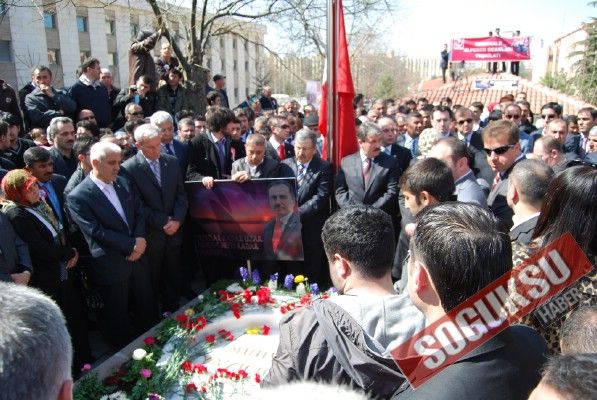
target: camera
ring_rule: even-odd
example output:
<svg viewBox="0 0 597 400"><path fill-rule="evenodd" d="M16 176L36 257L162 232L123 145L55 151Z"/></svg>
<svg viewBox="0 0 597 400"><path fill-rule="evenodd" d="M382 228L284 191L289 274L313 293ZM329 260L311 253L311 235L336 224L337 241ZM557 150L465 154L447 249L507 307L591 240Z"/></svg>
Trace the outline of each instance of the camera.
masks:
<svg viewBox="0 0 597 400"><path fill-rule="evenodd" d="M129 87L129 91L134 92L138 91L137 90L137 87L133 85L134 86L131 86Z"/></svg>

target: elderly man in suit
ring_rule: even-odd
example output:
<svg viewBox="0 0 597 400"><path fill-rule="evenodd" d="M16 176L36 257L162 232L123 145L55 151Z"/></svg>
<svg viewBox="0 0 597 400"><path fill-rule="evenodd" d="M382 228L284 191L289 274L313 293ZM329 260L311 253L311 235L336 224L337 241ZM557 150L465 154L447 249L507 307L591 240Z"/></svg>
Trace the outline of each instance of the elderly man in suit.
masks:
<svg viewBox="0 0 597 400"><path fill-rule="evenodd" d="M506 197L508 189L508 179L514 165L518 162L524 159L519 140L519 130L516 124L507 120L498 120L490 123L484 130L482 134L484 145L484 149L487 155L488 162L495 176L491 185L491 190L487 199L488 206L499 221L499 227L500 231L507 233L512 226L513 211L508 205Z"/></svg>
<svg viewBox="0 0 597 400"><path fill-rule="evenodd" d="M360 151L345 157L341 160L341 167L337 173L335 198L339 206L343 208L353 205L371 205L384 211L394 217L397 213L397 190L399 175L398 161L393 157L381 152L382 132L376 123L365 122L358 129L357 135Z"/></svg>
<svg viewBox="0 0 597 400"><path fill-rule="evenodd" d="M397 125L392 118L382 117L377 122L382 132L382 151L387 154L397 159L399 168L403 173L408 167L412 159L412 155L410 151L402 146L401 146L396 143L398 131Z"/></svg>
<svg viewBox="0 0 597 400"><path fill-rule="evenodd" d="M51 208L55 216L62 226L66 229L67 220L64 211L64 199L63 195L67 182L65 177L58 174L54 174L54 163L51 155L49 151L41 147L33 147L26 150L23 156L25 164L25 168L37 179L45 200Z"/></svg>
<svg viewBox="0 0 597 400"><path fill-rule="evenodd" d="M168 311L174 311L179 308L180 286L180 261L182 238L182 231L181 227L186 215L188 204L181 172L175 157L171 155L160 153L162 140L160 132L157 128L149 124L145 124L135 129L135 139L138 150L136 155L125 162L122 167L122 172L134 186L139 194L145 210L146 221L147 259L150 266L153 290L155 294L159 293L163 310Z"/></svg>
<svg viewBox="0 0 597 400"><path fill-rule="evenodd" d="M275 214L275 218L267 223L264 228L263 239L263 249L264 257L269 260L280 260L291 261L303 259L303 249L301 237L301 225L299 213L296 212L295 208L296 200L294 190L288 182L284 181L279 181L271 184L268 189L268 195L270 206Z"/></svg>
<svg viewBox="0 0 597 400"><path fill-rule="evenodd" d="M330 164L320 158L317 154L317 136L314 132L301 130L296 134L294 143L295 157L282 161L283 165L288 167L296 177L298 189L297 198L302 229L301 233L305 257L303 271L312 282L322 283L329 279L323 263L325 257L321 235L322 228L330 212L329 205L329 198L333 189L333 177ZM321 278L325 278L322 282Z"/></svg>
<svg viewBox="0 0 597 400"><path fill-rule="evenodd" d="M266 140L263 135L256 133L249 136L245 144L246 156L235 161L232 165L232 180L241 183L254 178L276 178L281 176L281 166L279 162L269 157L265 157L266 149Z"/></svg>
<svg viewBox="0 0 597 400"><path fill-rule="evenodd" d="M146 248L144 211L140 200L127 180L118 176L122 154L120 147L110 142L104 141L93 145L90 152L92 170L84 180L69 194L67 203L71 216L82 232L88 244L93 258L91 276L97 285L104 302L102 311L103 327L111 342L117 346L125 345L137 334L143 332L155 323L157 312L151 283L149 267L144 256ZM129 315L129 298L134 306L135 324L136 332L133 331Z"/></svg>
<svg viewBox="0 0 597 400"><path fill-rule="evenodd" d="M539 160L528 159L520 161L513 168L508 181L507 201L514 213L513 218L513 226L509 233L511 241L525 245L530 242L539 217L545 195L550 182L554 175L554 171L550 166Z"/></svg>
<svg viewBox="0 0 597 400"><path fill-rule="evenodd" d="M175 157L176 160L180 167L181 172L183 176L186 174L188 155L188 146L185 142L174 140L174 122L171 115L165 111L156 111L150 118L151 125L159 130L161 141L161 153Z"/></svg>

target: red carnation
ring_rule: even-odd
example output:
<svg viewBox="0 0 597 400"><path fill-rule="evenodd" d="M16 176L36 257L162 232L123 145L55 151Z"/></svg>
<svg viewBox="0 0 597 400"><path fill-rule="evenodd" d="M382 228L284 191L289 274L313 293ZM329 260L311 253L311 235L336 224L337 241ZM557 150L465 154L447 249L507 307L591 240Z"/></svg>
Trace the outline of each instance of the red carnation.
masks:
<svg viewBox="0 0 597 400"><path fill-rule="evenodd" d="M261 378L258 372L257 374L256 372L255 377L255 382L259 384L261 383Z"/></svg>
<svg viewBox="0 0 597 400"><path fill-rule="evenodd" d="M268 335L271 329L269 326L265 325L262 328L262 334L264 335Z"/></svg>
<svg viewBox="0 0 597 400"><path fill-rule="evenodd" d="M155 344L156 341L154 337L150 336L148 337L147 337L143 340L144 342L147 346L151 346Z"/></svg>
<svg viewBox="0 0 597 400"><path fill-rule="evenodd" d="M205 339L208 344L214 344L216 340L216 339L215 335L207 335Z"/></svg>
<svg viewBox="0 0 597 400"><path fill-rule="evenodd" d="M196 392L198 391L197 385L193 383L190 383L185 386L185 390L187 393Z"/></svg>

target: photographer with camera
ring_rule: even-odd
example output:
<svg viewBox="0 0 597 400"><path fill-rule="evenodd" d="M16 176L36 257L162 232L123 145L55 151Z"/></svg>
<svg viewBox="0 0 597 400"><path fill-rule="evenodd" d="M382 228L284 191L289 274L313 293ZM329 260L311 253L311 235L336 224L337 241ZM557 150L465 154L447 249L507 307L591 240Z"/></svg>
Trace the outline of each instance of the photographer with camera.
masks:
<svg viewBox="0 0 597 400"><path fill-rule="evenodd" d="M119 110L122 115L125 115L125 107L129 104L133 103L141 107L144 115L147 116L152 115L156 110L157 97L153 87L154 82L147 75L143 75L138 78L135 85L130 86L121 90L115 101L114 106Z"/></svg>

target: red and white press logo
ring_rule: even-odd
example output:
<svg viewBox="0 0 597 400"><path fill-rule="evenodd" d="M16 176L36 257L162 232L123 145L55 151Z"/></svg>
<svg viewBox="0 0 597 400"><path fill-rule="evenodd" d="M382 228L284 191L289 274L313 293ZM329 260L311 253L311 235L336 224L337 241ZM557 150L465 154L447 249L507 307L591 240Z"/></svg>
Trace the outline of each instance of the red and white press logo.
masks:
<svg viewBox="0 0 597 400"><path fill-rule="evenodd" d="M549 300L586 274L591 271L592 265L570 234L565 234L536 253L524 262L499 278L470 298L390 352L394 359L412 386L416 388L487 341Z"/></svg>

